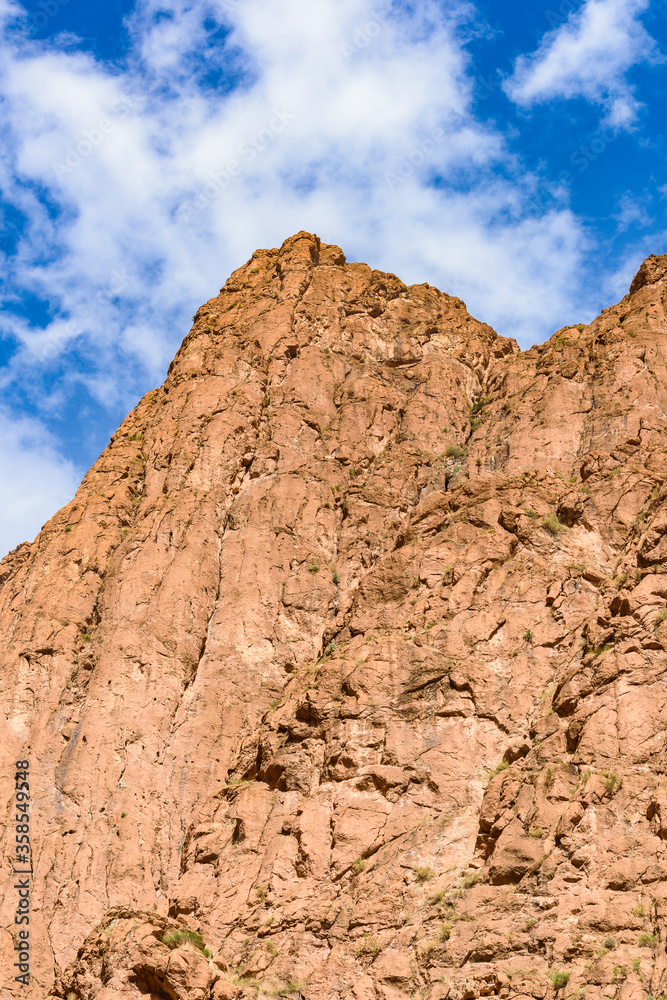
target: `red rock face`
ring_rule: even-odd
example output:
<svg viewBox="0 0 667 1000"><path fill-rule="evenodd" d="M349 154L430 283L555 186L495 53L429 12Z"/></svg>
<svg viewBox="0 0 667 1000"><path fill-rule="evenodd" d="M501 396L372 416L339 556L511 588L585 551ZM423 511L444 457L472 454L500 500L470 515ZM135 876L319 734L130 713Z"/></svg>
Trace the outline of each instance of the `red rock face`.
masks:
<svg viewBox="0 0 667 1000"><path fill-rule="evenodd" d="M624 300L588 326L566 328L527 353L471 317L460 299L346 261L340 250L302 232L277 250L258 251L197 314L163 387L148 394L123 424L69 506L0 564L3 730L0 787L6 811L2 858L1 995L92 1000L155 998L210 1000L301 994L308 1000L469 1000L481 996L639 1000L667 992L667 754L667 510L667 256L648 258ZM15 983L14 761L30 758L33 856L30 987Z"/></svg>

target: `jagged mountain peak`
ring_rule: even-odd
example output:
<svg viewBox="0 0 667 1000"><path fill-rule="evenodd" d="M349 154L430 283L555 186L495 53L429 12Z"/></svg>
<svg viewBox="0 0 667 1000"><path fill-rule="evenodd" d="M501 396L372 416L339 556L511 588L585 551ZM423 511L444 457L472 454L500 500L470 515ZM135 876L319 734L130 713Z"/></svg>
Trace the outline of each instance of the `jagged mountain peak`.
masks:
<svg viewBox="0 0 667 1000"><path fill-rule="evenodd" d="M308 1000L459 1000L481 996L552 998L561 989L626 1000L667 990L664 948L666 649L667 344L664 257L648 257L623 302L525 352L470 315L460 298L352 262L311 234L299 233L278 249L257 251L198 312L162 387L149 392L128 416L67 507L0 564L3 730L0 774L13 850L14 761L29 759L32 795L32 997L215 1000L301 994ZM9 849L4 852L4 990L13 993L14 885Z"/></svg>

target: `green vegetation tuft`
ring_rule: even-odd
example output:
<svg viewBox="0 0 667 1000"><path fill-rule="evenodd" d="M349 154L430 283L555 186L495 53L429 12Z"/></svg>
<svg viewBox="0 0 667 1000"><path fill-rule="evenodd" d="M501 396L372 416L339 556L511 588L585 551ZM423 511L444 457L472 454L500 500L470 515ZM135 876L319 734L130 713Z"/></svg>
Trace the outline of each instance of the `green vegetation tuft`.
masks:
<svg viewBox="0 0 667 1000"><path fill-rule="evenodd" d="M493 396L488 396L484 397L472 405L471 410L472 415L477 413L486 406L493 402Z"/></svg>
<svg viewBox="0 0 667 1000"><path fill-rule="evenodd" d="M434 873L430 867L426 866L414 866L412 870L418 883L422 884L433 879Z"/></svg>
<svg viewBox="0 0 667 1000"><path fill-rule="evenodd" d="M570 978L570 973L562 971L558 971L553 973L550 978L555 990L559 990L566 986Z"/></svg>
<svg viewBox="0 0 667 1000"><path fill-rule="evenodd" d="M616 773L607 771L603 771L603 776L605 779L605 787L610 796L612 795L621 788L623 783Z"/></svg>
<svg viewBox="0 0 667 1000"><path fill-rule="evenodd" d="M564 531L567 530L565 526L560 523L555 513L552 512L542 517L540 523L542 527L550 533L555 536Z"/></svg>
<svg viewBox="0 0 667 1000"><path fill-rule="evenodd" d="M383 950L383 944L379 938L371 934L367 934L360 940L355 949L357 956L366 956L374 958Z"/></svg>
<svg viewBox="0 0 667 1000"><path fill-rule="evenodd" d="M191 944L208 957L212 957L212 952L208 949L202 936L197 932L187 929L179 929L163 933L160 940L172 950L181 946L187 943Z"/></svg>
<svg viewBox="0 0 667 1000"><path fill-rule="evenodd" d="M429 905L433 906L438 905L444 902L448 905L446 898L448 894L448 890L444 889L441 889L429 897L427 901Z"/></svg>
<svg viewBox="0 0 667 1000"><path fill-rule="evenodd" d="M273 996L287 996L294 993L301 993L305 988L307 984L307 980L292 980L290 979L268 990L264 989L267 994ZM245 985L257 987L257 983L250 979L246 981L239 981L239 985Z"/></svg>

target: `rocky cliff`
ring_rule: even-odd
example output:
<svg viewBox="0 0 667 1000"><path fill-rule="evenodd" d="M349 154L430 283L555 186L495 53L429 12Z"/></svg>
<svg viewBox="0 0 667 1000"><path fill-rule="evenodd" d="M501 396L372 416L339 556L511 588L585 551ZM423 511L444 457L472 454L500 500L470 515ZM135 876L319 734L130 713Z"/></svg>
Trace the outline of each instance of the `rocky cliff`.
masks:
<svg viewBox="0 0 667 1000"><path fill-rule="evenodd" d="M648 258L624 299L590 324L566 328L527 352L471 317L460 299L347 261L340 250L302 232L276 250L259 250L198 313L162 387L147 394L123 424L68 506L0 564L3 829L0 952L3 995L74 1000L229 1000L272 994L319 1000L471 1000L480 996L638 1000L667 992L667 453L667 256ZM17 984L17 867L15 761L29 761L31 848L30 985Z"/></svg>

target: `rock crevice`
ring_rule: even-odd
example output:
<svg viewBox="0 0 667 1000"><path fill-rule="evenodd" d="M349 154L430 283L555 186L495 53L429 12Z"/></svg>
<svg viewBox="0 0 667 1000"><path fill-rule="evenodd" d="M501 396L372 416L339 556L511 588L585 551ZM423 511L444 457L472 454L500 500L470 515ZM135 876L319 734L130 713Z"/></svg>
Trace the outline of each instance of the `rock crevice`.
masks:
<svg viewBox="0 0 667 1000"><path fill-rule="evenodd" d="M667 992L665 941L667 658L667 514L667 274L664 257L648 257L621 303L525 352L470 316L460 299L351 262L311 234L299 233L278 249L258 251L197 314L162 387L147 394L122 425L68 507L0 563L0 615L5 639L0 685L5 717L0 785L11 818L14 760L31 760L34 886L32 998L222 1000L282 995L317 1000L472 1000L480 996L638 1000ZM3 833L2 995L12 996L11 820Z"/></svg>

